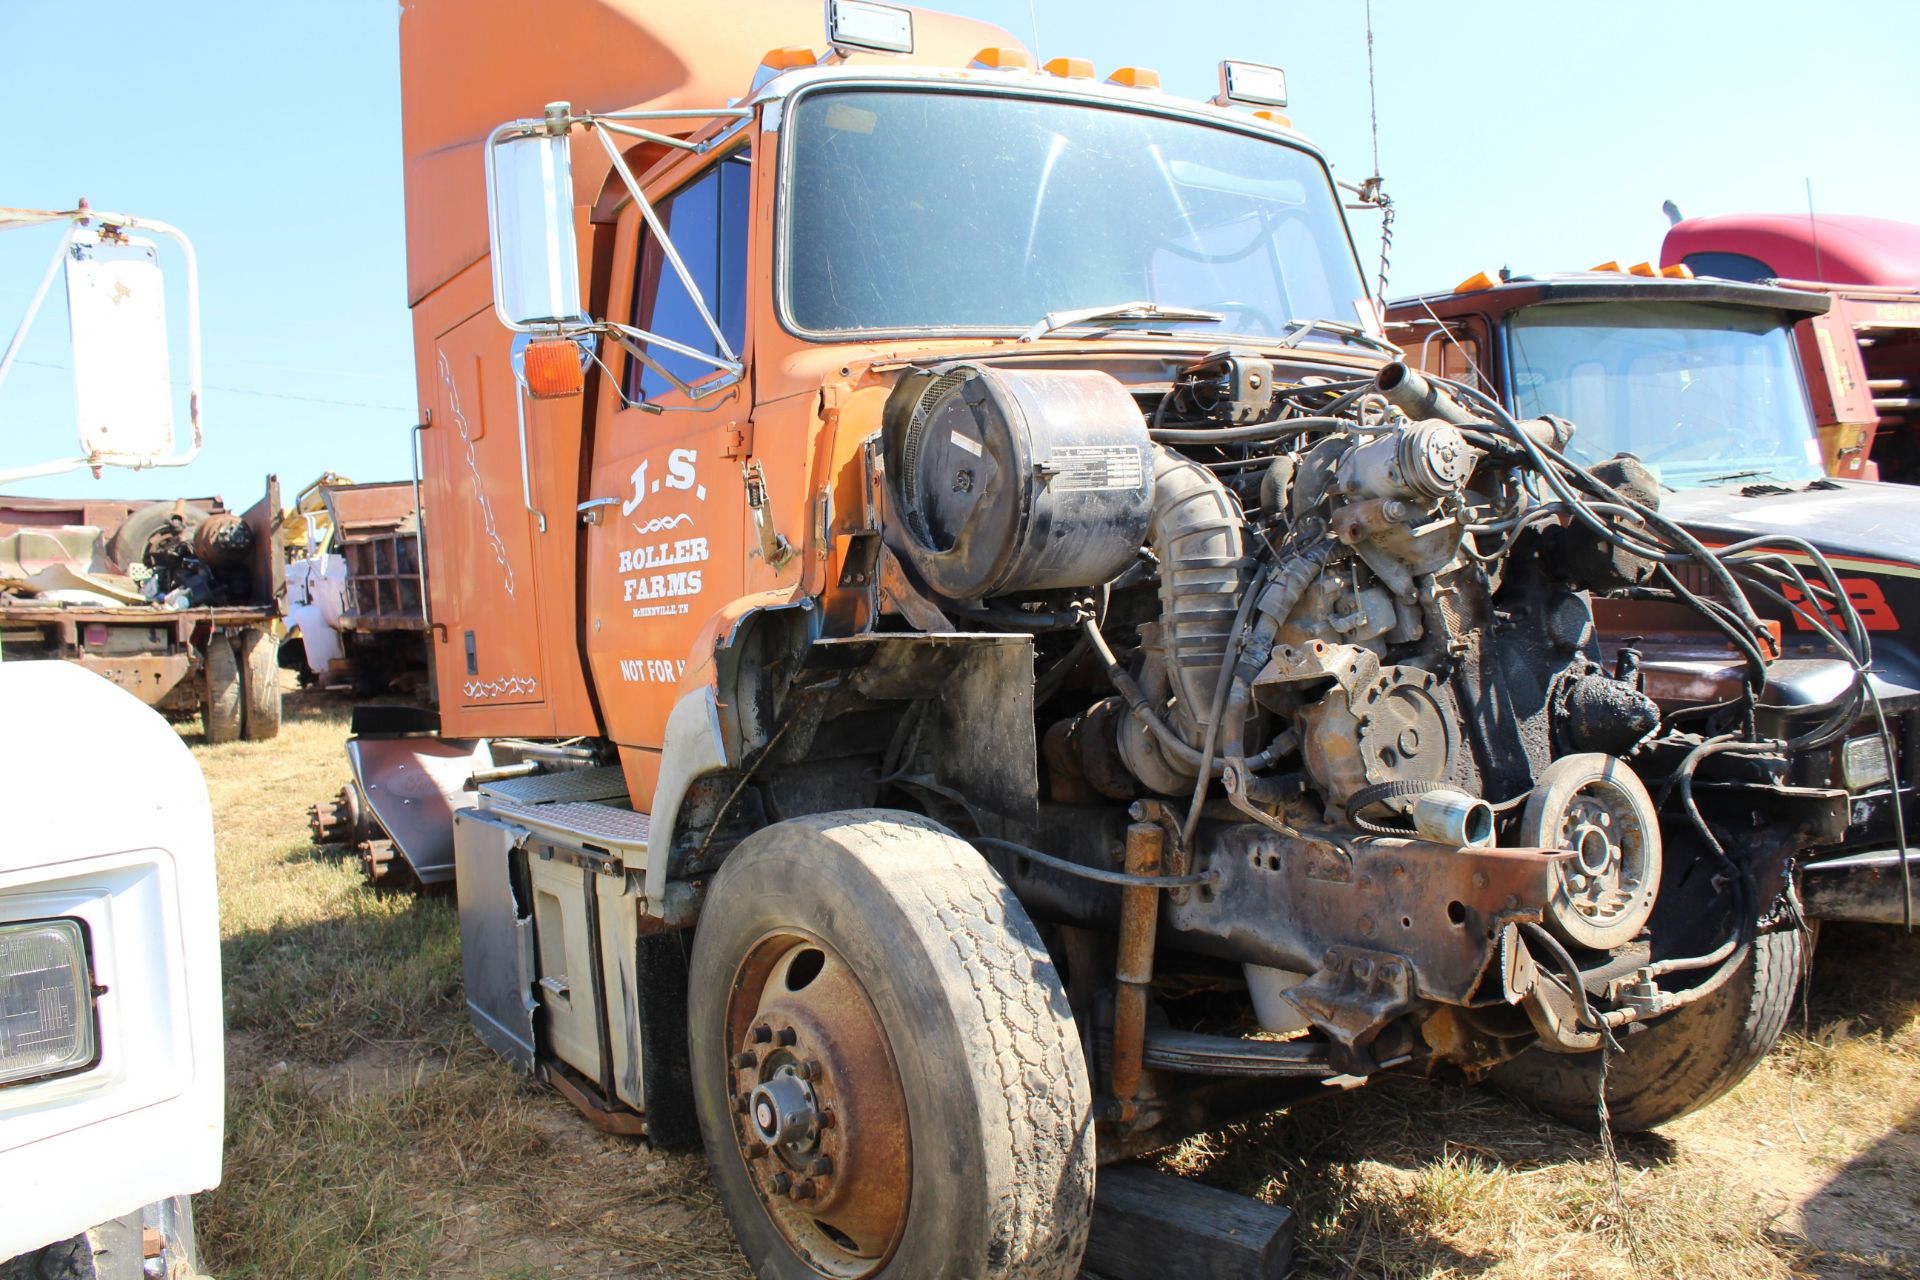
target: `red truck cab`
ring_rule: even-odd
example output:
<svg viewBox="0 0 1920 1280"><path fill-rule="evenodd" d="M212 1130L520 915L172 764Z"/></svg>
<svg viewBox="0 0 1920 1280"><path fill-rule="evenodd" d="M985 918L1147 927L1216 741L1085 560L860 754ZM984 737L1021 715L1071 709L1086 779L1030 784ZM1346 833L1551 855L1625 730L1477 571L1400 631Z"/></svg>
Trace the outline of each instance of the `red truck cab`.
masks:
<svg viewBox="0 0 1920 1280"><path fill-rule="evenodd" d="M1835 476L1912 483L1920 479L1920 226L1886 219L1839 215L1738 214L1680 220L1669 229L1662 247L1662 266L1685 266L1697 276L1749 282L1769 281L1828 295L1833 303L1827 313L1807 316L1795 329L1828 471Z"/></svg>

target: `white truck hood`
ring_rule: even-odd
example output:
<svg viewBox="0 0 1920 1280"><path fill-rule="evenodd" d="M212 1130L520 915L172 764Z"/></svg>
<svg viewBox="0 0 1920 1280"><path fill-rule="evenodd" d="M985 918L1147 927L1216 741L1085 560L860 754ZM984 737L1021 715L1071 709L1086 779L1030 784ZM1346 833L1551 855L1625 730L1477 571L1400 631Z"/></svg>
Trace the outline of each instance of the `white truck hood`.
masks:
<svg viewBox="0 0 1920 1280"><path fill-rule="evenodd" d="M0 846L0 926L29 920L78 919L84 923L93 984L98 1050L95 1062L67 1074L0 1085L0 1186L8 1189L0 1226L0 1260L60 1240L165 1197L208 1189L219 1179L224 1090L218 906L211 818L204 778L179 736L159 715L101 677L64 662L0 662Z"/></svg>

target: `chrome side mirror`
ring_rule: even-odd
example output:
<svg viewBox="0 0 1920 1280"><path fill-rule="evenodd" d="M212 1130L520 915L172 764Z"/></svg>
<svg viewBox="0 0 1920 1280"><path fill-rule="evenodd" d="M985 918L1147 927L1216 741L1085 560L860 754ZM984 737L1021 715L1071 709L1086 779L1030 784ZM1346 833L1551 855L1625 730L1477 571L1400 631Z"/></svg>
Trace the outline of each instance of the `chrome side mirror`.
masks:
<svg viewBox="0 0 1920 1280"><path fill-rule="evenodd" d="M504 124L490 135L485 149L491 259L496 313L508 328L520 333L536 329L577 329L591 324L581 304L571 167L569 103L549 103L544 120Z"/></svg>
<svg viewBox="0 0 1920 1280"><path fill-rule="evenodd" d="M580 387L555 339L585 346L595 335L606 334L693 402L739 385L745 369L703 299L703 293L613 138L617 136L696 153L707 148L675 133L642 128L638 122L659 123L682 134L708 122L749 120L752 108L670 109L574 115L569 102L548 103L541 118L512 121L491 131L485 147L491 261L496 315L509 330L545 339L525 347L526 362L516 366L516 379L536 399L575 393ZM574 218L570 138L575 126L594 134L673 273L678 277L712 344L706 349L584 312ZM659 362L661 350L713 369L690 383ZM567 377L547 383L536 372Z"/></svg>
<svg viewBox="0 0 1920 1280"><path fill-rule="evenodd" d="M77 230L66 256L66 283L78 437L85 455L135 467L151 466L171 455L174 443L174 408L170 372L165 283L154 240L133 236L105 237L90 230Z"/></svg>
<svg viewBox="0 0 1920 1280"><path fill-rule="evenodd" d="M0 230L63 222L68 226L10 342L0 356L0 381L7 376L58 272L64 271L80 456L0 471L0 484L87 467L97 475L107 465L136 469L184 466L196 456L202 441L202 397L197 265L192 245L181 232L165 223L91 210L83 204L66 212L0 208ZM179 245L185 265L188 396L190 443L176 453L175 393L172 386L165 279L155 240L136 231L167 235Z"/></svg>

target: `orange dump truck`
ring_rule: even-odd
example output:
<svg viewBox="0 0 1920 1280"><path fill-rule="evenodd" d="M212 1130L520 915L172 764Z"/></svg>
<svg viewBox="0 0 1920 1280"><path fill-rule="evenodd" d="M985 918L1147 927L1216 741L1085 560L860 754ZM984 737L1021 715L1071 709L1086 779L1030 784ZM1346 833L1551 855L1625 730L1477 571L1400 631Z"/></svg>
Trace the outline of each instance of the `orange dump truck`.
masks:
<svg viewBox="0 0 1920 1280"><path fill-rule="evenodd" d="M1286 119L1279 69L1229 61L1211 103L1166 94L1153 71L1034 59L1004 30L882 4L794 3L415 3L401 11L409 277L421 401L422 531L438 713L368 713L355 740L354 822L381 823L414 878L456 886L469 1008L481 1038L612 1130L704 1147L739 1242L760 1276L1074 1277L1089 1239L1095 1167L1382 1072L1459 1066L1570 1117L1591 1119L1603 1036L1626 1042L1606 1076L1617 1125L1652 1126L1724 1092L1778 1033L1804 937L1783 905L1824 795L1779 788L1772 747L1716 706L1711 749L1637 687L1632 653L1600 650L1589 597L1615 587L1611 542L1724 564L1552 453L1565 424L1514 419L1406 368L1383 337L1326 160ZM1087 1257L1096 1272L1164 1268L1174 1228ZM1766 625L1736 604L1713 616L1764 669ZM1701 781L1656 804L1641 774Z"/></svg>

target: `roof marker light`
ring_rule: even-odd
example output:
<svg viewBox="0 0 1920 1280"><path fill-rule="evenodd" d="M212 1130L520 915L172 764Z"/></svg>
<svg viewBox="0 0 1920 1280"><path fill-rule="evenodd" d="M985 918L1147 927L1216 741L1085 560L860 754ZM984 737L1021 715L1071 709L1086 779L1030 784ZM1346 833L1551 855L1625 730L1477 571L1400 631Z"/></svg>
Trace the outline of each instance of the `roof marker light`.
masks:
<svg viewBox="0 0 1920 1280"><path fill-rule="evenodd" d="M1656 268L1649 262L1642 261L1628 268L1628 273L1642 277L1655 277L1659 274Z"/></svg>
<svg viewBox="0 0 1920 1280"><path fill-rule="evenodd" d="M1257 110L1251 113L1255 118L1270 122L1285 128L1292 128L1291 118L1284 114L1269 110Z"/></svg>
<svg viewBox="0 0 1920 1280"><path fill-rule="evenodd" d="M1452 292L1458 294L1482 291L1495 287L1497 280L1487 272L1483 271L1477 273L1456 285Z"/></svg>
<svg viewBox="0 0 1920 1280"><path fill-rule="evenodd" d="M760 64L762 68L775 72L816 65L819 59L811 48L803 46L788 46L769 50L763 57Z"/></svg>
<svg viewBox="0 0 1920 1280"><path fill-rule="evenodd" d="M1284 70L1278 67L1226 59L1219 64L1220 92L1215 101L1216 105L1240 104L1284 107L1288 105L1286 77Z"/></svg>
<svg viewBox="0 0 1920 1280"><path fill-rule="evenodd" d="M975 69L1010 71L1014 70L1033 70L1032 58L1024 49L1017 47L988 47L980 50L971 61L970 66Z"/></svg>
<svg viewBox="0 0 1920 1280"><path fill-rule="evenodd" d="M1088 59L1060 56L1046 62L1043 67L1044 71L1059 78L1078 79L1093 79L1095 75L1093 63Z"/></svg>
<svg viewBox="0 0 1920 1280"><path fill-rule="evenodd" d="M1617 260L1608 260L1589 268L1589 272L1600 273L1621 273L1623 269Z"/></svg>
<svg viewBox="0 0 1920 1280"><path fill-rule="evenodd" d="M835 49L842 53L855 50L911 54L914 48L913 15L911 9L865 0L827 0L826 15L829 40Z"/></svg>
<svg viewBox="0 0 1920 1280"><path fill-rule="evenodd" d="M1666 278L1687 280L1694 278L1694 273L1691 268L1683 263L1677 263L1660 268L1660 275Z"/></svg>
<svg viewBox="0 0 1920 1280"><path fill-rule="evenodd" d="M1123 67L1115 70L1107 79L1107 83L1135 89L1157 89L1161 87L1161 80L1158 72L1152 69L1140 67Z"/></svg>

